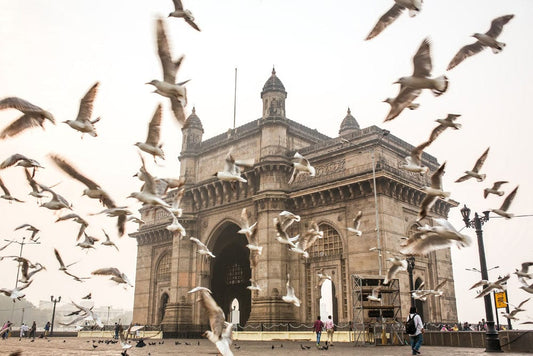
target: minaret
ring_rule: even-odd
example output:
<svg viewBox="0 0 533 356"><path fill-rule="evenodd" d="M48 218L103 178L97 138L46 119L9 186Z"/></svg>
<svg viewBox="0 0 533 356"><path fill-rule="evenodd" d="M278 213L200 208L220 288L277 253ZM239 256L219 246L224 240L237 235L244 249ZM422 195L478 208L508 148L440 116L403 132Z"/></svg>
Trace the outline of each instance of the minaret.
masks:
<svg viewBox="0 0 533 356"><path fill-rule="evenodd" d="M358 123L355 118L351 115L351 111L348 107L347 112L347 113L340 126L339 132L339 136L342 136L360 130L360 127Z"/></svg>
<svg viewBox="0 0 533 356"><path fill-rule="evenodd" d="M265 84L261 93L261 97L263 102L263 119L272 118L286 118L285 111L285 100L287 96L284 86L277 76L274 68L273 68L271 77L267 80Z"/></svg>
<svg viewBox="0 0 533 356"><path fill-rule="evenodd" d="M193 107L191 115L187 119L182 129L182 148L179 159L180 161L180 176L186 177L188 183L193 183L196 181L195 162L195 155L197 146L201 143L203 132L204 134L203 126L200 119L196 114L195 107Z"/></svg>

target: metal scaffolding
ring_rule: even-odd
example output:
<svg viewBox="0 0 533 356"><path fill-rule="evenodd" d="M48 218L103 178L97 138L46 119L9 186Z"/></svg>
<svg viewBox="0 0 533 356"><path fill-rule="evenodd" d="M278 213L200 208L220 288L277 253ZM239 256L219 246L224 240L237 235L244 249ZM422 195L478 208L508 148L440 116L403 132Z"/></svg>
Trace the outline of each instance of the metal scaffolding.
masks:
<svg viewBox="0 0 533 356"><path fill-rule="evenodd" d="M385 287L383 284L384 277L374 276L369 276L351 275L353 312L353 338L355 346L374 345L404 345L403 332L404 326L401 315L401 307L399 281L395 279L391 281ZM369 301L367 298L377 286L381 286L379 294L381 301Z"/></svg>

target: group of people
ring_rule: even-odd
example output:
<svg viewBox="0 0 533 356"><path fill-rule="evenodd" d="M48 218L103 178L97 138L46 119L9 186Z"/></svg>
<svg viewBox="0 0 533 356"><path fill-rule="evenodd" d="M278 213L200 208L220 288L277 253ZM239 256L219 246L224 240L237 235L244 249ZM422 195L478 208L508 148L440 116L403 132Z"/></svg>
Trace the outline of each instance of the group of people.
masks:
<svg viewBox="0 0 533 356"><path fill-rule="evenodd" d="M26 337L30 338L35 339L36 335L37 327L35 320L30 327L23 322L20 328L19 338ZM4 324L0 330L0 334L3 340L8 338L13 324L9 320ZM44 332L42 337L47 337L50 330L50 326L51 326L50 322L47 322L44 327Z"/></svg>

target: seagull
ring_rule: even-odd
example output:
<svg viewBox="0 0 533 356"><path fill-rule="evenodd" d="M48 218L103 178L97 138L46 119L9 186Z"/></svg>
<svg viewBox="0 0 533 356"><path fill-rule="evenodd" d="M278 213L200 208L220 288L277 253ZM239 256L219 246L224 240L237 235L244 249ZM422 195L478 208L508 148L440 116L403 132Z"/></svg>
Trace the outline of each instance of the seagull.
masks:
<svg viewBox="0 0 533 356"><path fill-rule="evenodd" d="M327 280L332 280L332 277L326 273L323 272L323 268L321 268L317 273L319 280L317 287L321 287L323 283Z"/></svg>
<svg viewBox="0 0 533 356"><path fill-rule="evenodd" d="M490 47L494 53L499 53L505 47L505 43L496 41L496 38L501 34L504 25L508 23L515 15L505 15L492 20L490 29L484 34L476 33L471 36L477 39L475 43L462 47L454 57L449 64L447 70L451 70L465 59L482 51L486 47Z"/></svg>
<svg viewBox="0 0 533 356"><path fill-rule="evenodd" d="M399 271L403 271L407 270L407 263L406 259L399 259L399 258L395 256L388 259L387 260L391 262L392 262L392 264L388 271L387 275L383 283L384 285L388 285L388 284L395 276Z"/></svg>
<svg viewBox="0 0 533 356"><path fill-rule="evenodd" d="M482 292L477 295L476 298L481 298L490 293L491 291L504 290L506 289L504 285L503 284L510 278L510 274L507 274L507 275L501 278L494 282L491 282L486 280L482 280L474 284L470 289L471 290L478 287L485 286L485 287L482 291Z"/></svg>
<svg viewBox="0 0 533 356"><path fill-rule="evenodd" d="M248 237L250 237L253 233L254 232L257 225L257 222L251 225L250 226L248 218L247 209L243 208L241 212L240 220L241 222L240 228L241 228L238 232L238 233L246 235Z"/></svg>
<svg viewBox="0 0 533 356"><path fill-rule="evenodd" d="M248 289L252 291L256 290L259 291L261 290L260 286L252 279L250 279L251 285L246 287Z"/></svg>
<svg viewBox="0 0 533 356"><path fill-rule="evenodd" d="M208 256L214 258L216 258L215 257L207 247L205 244L204 244L198 239L194 237L190 237L189 239L195 243L196 243L198 248L197 253L198 253L207 257Z"/></svg>
<svg viewBox="0 0 533 356"><path fill-rule="evenodd" d="M423 255L436 250L450 247L450 245L455 245L460 248L468 246L472 243L472 239L468 236L459 233L446 219L434 218L433 220L436 225L429 232L424 228L415 233L404 242L400 251L401 254Z"/></svg>
<svg viewBox="0 0 533 356"><path fill-rule="evenodd" d="M362 236L362 231L358 229L360 229L360 222L362 215L362 211L358 211L357 215L356 216L353 220L353 227L347 227L347 230L357 236Z"/></svg>
<svg viewBox="0 0 533 356"><path fill-rule="evenodd" d="M299 153L297 151L292 159L292 164L294 168L291 176L288 182L289 185L293 183L296 177L301 173L308 173L312 177L316 176L316 171L314 167L310 164L308 160Z"/></svg>
<svg viewBox="0 0 533 356"><path fill-rule="evenodd" d="M71 213L60 217L55 221L58 222L63 221L71 219L75 222L81 225L77 236L76 241L78 241L84 232L88 225L88 222L77 214L73 213Z"/></svg>
<svg viewBox="0 0 533 356"><path fill-rule="evenodd" d="M299 238L295 245L296 245L295 249L298 250L300 247L303 252L310 248L315 243L317 239L323 238L323 231L320 230L318 226L315 222L310 222L310 226L306 232ZM303 253L299 251L295 251L303 254L307 259L308 255Z"/></svg>
<svg viewBox="0 0 533 356"><path fill-rule="evenodd" d="M85 279L89 279L89 277L78 277L70 273L67 269L71 266L78 262L78 261L65 266L65 265L57 249L54 249L54 254L60 265L60 266L59 270L64 272L66 274L71 277L76 281L81 282Z"/></svg>
<svg viewBox="0 0 533 356"><path fill-rule="evenodd" d="M512 306L516 309L514 309L509 313L502 313L502 315L508 319L519 320L515 316L517 313L525 311L525 309L520 308L527 302L532 298L528 298L524 300L517 306L515 306L511 304L507 303L507 304Z"/></svg>
<svg viewBox="0 0 533 356"><path fill-rule="evenodd" d="M450 196L450 192L444 192L442 186L442 178L445 172L444 169L446 165L446 161L431 175L431 185L422 189L426 194L424 198L421 203L419 213L417 219L419 221L425 218L438 197L446 199Z"/></svg>
<svg viewBox="0 0 533 356"><path fill-rule="evenodd" d="M375 26L369 34L365 40L369 40L375 37L381 33L384 29L397 19L405 9L409 9L409 16L412 17L416 16L421 10L423 0L394 0L394 4L378 21Z"/></svg>
<svg viewBox="0 0 533 356"><path fill-rule="evenodd" d="M30 173L28 169L25 169L25 172L26 178L32 190L33 191L28 194L38 199L44 198L46 194L43 194L41 189L39 188L38 184Z"/></svg>
<svg viewBox="0 0 533 356"><path fill-rule="evenodd" d="M158 55L162 65L164 82L169 83L176 83L176 75L185 56L181 56L177 61L173 61L170 51L163 20L158 18L157 23L157 39ZM172 111L175 118L180 126L184 125L186 121L184 107L180 101L174 97L170 97Z"/></svg>
<svg viewBox="0 0 533 356"><path fill-rule="evenodd" d="M306 241L296 241L293 246L289 247L290 251L300 254L305 258L309 258L309 254L306 250L307 246Z"/></svg>
<svg viewBox="0 0 533 356"><path fill-rule="evenodd" d="M194 22L194 18L192 12L189 10L184 8L181 0L173 0L175 11L171 12L168 16L171 17L182 18L192 27L197 31L201 31L197 24Z"/></svg>
<svg viewBox="0 0 533 356"><path fill-rule="evenodd" d="M224 356L234 356L230 349L232 337L232 324L225 322L225 315L222 309L221 309L213 298L210 290L204 287L195 287L188 292L189 294L196 293L200 293L200 298L197 300L201 302L203 307L207 312L209 320L210 330L205 331L205 336L213 343L215 344L220 353Z"/></svg>
<svg viewBox="0 0 533 356"><path fill-rule="evenodd" d="M39 263L35 263L35 265L31 266L30 265L30 263L26 260L25 259L22 263L21 270L22 276L19 280L19 282L24 283L29 283L31 282L31 278L37 273L43 270L47 269ZM28 272L30 267L35 270Z"/></svg>
<svg viewBox="0 0 533 356"><path fill-rule="evenodd" d="M142 188L142 192L134 192L129 195L128 198L135 198L141 202L148 205L165 207L170 208L172 207L165 201L156 193L155 180L153 176L147 171L145 165L144 160L141 155L142 166L141 167L141 174L145 183Z"/></svg>
<svg viewBox="0 0 533 356"><path fill-rule="evenodd" d="M121 207L117 207L105 209L95 214L89 214L91 215L106 214L106 216L111 217L117 217L117 226L119 234L119 236L123 236L125 232L125 224L128 216L133 214L127 207L123 206Z"/></svg>
<svg viewBox="0 0 533 356"><path fill-rule="evenodd" d="M448 114L446 118L442 119L440 119L434 120L440 124L437 127L433 129L430 135L429 141L433 142L442 132L448 128L452 128L456 130L460 129L462 125L454 122L458 119L457 118L461 116L460 114Z"/></svg>
<svg viewBox="0 0 533 356"><path fill-rule="evenodd" d="M36 235L40 230L32 225L27 223L25 224L23 224L14 229L14 231L21 229L26 227L25 231L31 231L32 234L31 235L30 240L33 241Z"/></svg>
<svg viewBox="0 0 533 356"><path fill-rule="evenodd" d="M421 290L427 294L425 295L434 295L435 297L439 297L443 295L444 293L444 291L440 289L446 284L447 280L444 280L435 287L435 289L423 290Z"/></svg>
<svg viewBox="0 0 533 356"><path fill-rule="evenodd" d="M185 192L185 188L179 188L175 193L174 198L172 202L172 204L169 210L177 217L181 217L182 215L182 210L180 207L181 201L183 197Z"/></svg>
<svg viewBox="0 0 533 356"><path fill-rule="evenodd" d="M79 108L78 117L74 120L67 120L62 123L68 124L72 128L82 133L82 139L85 132L94 137L98 136L95 130L94 124L100 121L100 117L92 121L90 120L92 115L93 107L93 103L97 93L99 86L99 82L96 82L88 91L85 95L81 100Z"/></svg>
<svg viewBox="0 0 533 356"><path fill-rule="evenodd" d="M15 303L16 299L20 301L21 299L25 297L25 295L20 292L30 286L33 281L29 281L28 283L20 287L17 287L13 289L1 288L0 289L0 293L1 293L12 299Z"/></svg>
<svg viewBox="0 0 533 356"><path fill-rule="evenodd" d="M89 308L84 307L77 304L71 301L72 304L79 310L83 312L83 316L79 317L67 324L65 324L59 323L62 325L68 326L73 324L78 321L87 318L91 319L101 328L105 327L104 326L104 325L96 313L92 311L93 307Z"/></svg>
<svg viewBox="0 0 533 356"><path fill-rule="evenodd" d="M291 275L287 274L287 281L286 285L287 293L285 296L282 296L282 300L287 303L291 303L298 307L300 306L300 300L295 296L295 292L293 287L290 286L290 276Z"/></svg>
<svg viewBox="0 0 533 356"><path fill-rule="evenodd" d="M106 246L111 246L115 247L118 252L119 250L115 243L111 241L109 235L102 229L103 232L106 238L107 239L100 244Z"/></svg>
<svg viewBox="0 0 533 356"><path fill-rule="evenodd" d="M446 92L448 85L448 78L444 75L434 78L430 78L432 67L430 52L430 43L428 39L424 39L413 59L414 70L412 76L402 77L398 79L395 83L401 84L400 91L396 98L392 101L389 113L384 121L389 121L395 118L410 104L420 95L422 89L430 89L436 97Z"/></svg>
<svg viewBox="0 0 533 356"><path fill-rule="evenodd" d="M0 196L0 198L7 200L11 203L13 201L23 203L24 201L18 199L12 196L0 177L0 188L3 190L4 194Z"/></svg>
<svg viewBox="0 0 533 356"><path fill-rule="evenodd" d="M162 178L158 179L158 181L162 181L166 184L165 188L162 194L166 194L169 189L173 189L180 188L185 184L185 177L182 177L178 178Z"/></svg>
<svg viewBox="0 0 533 356"><path fill-rule="evenodd" d="M516 186L514 190L507 196L499 209L491 209L491 211L507 219L511 219L514 215L511 213L506 212L509 208L516 195L519 186Z"/></svg>
<svg viewBox="0 0 533 356"><path fill-rule="evenodd" d="M280 243L289 245L290 247L295 248L296 248L296 246L294 242L298 240L299 236L299 235L296 236L292 238L290 238L287 232L286 232L278 218L274 218L273 221L277 231L276 238Z"/></svg>
<svg viewBox="0 0 533 356"><path fill-rule="evenodd" d="M378 285L372 289L371 295L369 295L367 296L367 300L372 301L379 302L381 301L381 297L380 299L379 294L382 288L382 285Z"/></svg>
<svg viewBox="0 0 533 356"><path fill-rule="evenodd" d="M399 167L405 170L416 173L420 173L420 175L424 175L428 172L429 168L422 165L422 154L424 149L429 146L433 141L429 140L413 148L409 156L406 156L405 159L406 164L400 164Z"/></svg>
<svg viewBox="0 0 533 356"><path fill-rule="evenodd" d="M501 186L502 185L508 183L508 181L497 181L495 182L494 182L492 187L490 188L485 188L484 190L484 194L483 195L486 199L489 194L494 194L499 196L503 196L505 194L504 191L500 191L499 189Z"/></svg>
<svg viewBox="0 0 533 356"><path fill-rule="evenodd" d="M92 293L89 293L89 294L81 298L82 299L90 300L92 297Z"/></svg>
<svg viewBox="0 0 533 356"><path fill-rule="evenodd" d="M288 211L282 211L279 215L279 219L281 223L281 226L284 231L287 230L290 225L294 222L299 222L300 220L301 219L299 215L294 214Z"/></svg>
<svg viewBox="0 0 533 356"><path fill-rule="evenodd" d="M71 206L66 199L65 199L60 195L56 193L51 189L41 184L37 184L42 191L46 191L52 194L52 196L51 200L47 202L40 205L42 207L49 208L47 209L54 210L60 210L65 208L71 210Z"/></svg>
<svg viewBox="0 0 533 356"><path fill-rule="evenodd" d="M139 227L143 225L144 223L145 225L145 221L142 220L134 216L132 216L127 218L127 221L132 221L138 224L139 226Z"/></svg>
<svg viewBox="0 0 533 356"><path fill-rule="evenodd" d="M220 171L214 174L217 178L223 181L234 182L238 181L243 183L247 183L247 180L241 177L241 172L243 168L249 168L253 167L254 163L254 159L242 160L235 160L230 150L226 156L225 161L225 166L223 171Z"/></svg>
<svg viewBox="0 0 533 356"><path fill-rule="evenodd" d="M518 278L522 278L529 279L533 278L533 273L528 273L530 267L533 266L533 262L525 262L521 264L521 270L516 269L513 273L517 275Z"/></svg>
<svg viewBox="0 0 533 356"><path fill-rule="evenodd" d="M17 135L28 128L40 126L44 129L44 123L47 119L55 125L55 119L51 113L23 99L16 97L10 97L0 100L0 110L10 108L18 110L24 114L9 125L0 132L0 139Z"/></svg>
<svg viewBox="0 0 533 356"><path fill-rule="evenodd" d="M83 249L87 249L94 248L94 243L100 240L88 235L85 232L83 233L85 237L84 241L80 242L75 246L77 246L81 247Z"/></svg>
<svg viewBox="0 0 533 356"><path fill-rule="evenodd" d="M184 227L180 224L177 217L178 217L174 211L169 208L165 207L161 207L169 213L172 219L172 223L171 224L166 226L166 229L172 232L176 232L180 235L180 239L186 236L186 231Z"/></svg>
<svg viewBox="0 0 533 356"><path fill-rule="evenodd" d="M122 350L125 350L125 352L127 352L126 350L130 348L133 346L127 342L133 323L130 323L130 324L127 330L125 332L120 326L121 331L119 334L119 339L121 346Z"/></svg>
<svg viewBox="0 0 533 356"><path fill-rule="evenodd" d="M134 145L143 151L152 155L154 159L154 162L156 162L156 157L159 157L164 160L165 159L163 150L162 149L162 143L160 143L160 130L162 114L162 107L159 103L155 112L149 124L148 130L148 134L145 142L138 142Z"/></svg>
<svg viewBox="0 0 533 356"><path fill-rule="evenodd" d="M98 269L90 273L93 275L109 275L113 276L109 279L119 284L126 284L132 287L133 287L132 283L130 281L124 273L123 273L118 269L114 267L110 267L108 268L104 268Z"/></svg>
<svg viewBox="0 0 533 356"><path fill-rule="evenodd" d="M156 80L155 79L145 84L152 85L157 89L153 92L165 97L173 99L177 99L184 108L187 104L187 93L185 85L187 83L191 80L190 79L176 84L168 83L164 81Z"/></svg>
<svg viewBox="0 0 533 356"><path fill-rule="evenodd" d="M527 292L531 294L533 294L533 283L528 285L525 280L525 278L519 278L519 281L521 285L520 288Z"/></svg>
<svg viewBox="0 0 533 356"><path fill-rule="evenodd" d="M21 154L16 153L12 155L4 160L0 165L0 169L4 169L10 167L14 165L27 168L33 168L33 175L35 174L35 170L38 168L44 168L39 162L33 159L27 157Z"/></svg>
<svg viewBox="0 0 533 356"><path fill-rule="evenodd" d="M479 157L471 171L465 171L466 175L463 176L459 178L455 181L457 183L462 182L471 178L476 178L478 182L482 182L485 179L486 175L484 174L480 174L479 171L483 165L488 155L488 154L490 147L488 147L480 157Z"/></svg>

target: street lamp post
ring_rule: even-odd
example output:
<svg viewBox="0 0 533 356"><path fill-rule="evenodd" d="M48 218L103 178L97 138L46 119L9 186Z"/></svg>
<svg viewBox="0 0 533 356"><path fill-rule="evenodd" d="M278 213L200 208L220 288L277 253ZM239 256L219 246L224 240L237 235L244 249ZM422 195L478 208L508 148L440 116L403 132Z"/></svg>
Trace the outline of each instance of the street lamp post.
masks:
<svg viewBox="0 0 533 356"><path fill-rule="evenodd" d="M53 304L53 310L51 326L50 335L51 337L53 334L54 327L55 311L56 307L56 303L60 302L61 298L61 296L60 296L56 299L55 300L53 296L51 296L51 301Z"/></svg>
<svg viewBox="0 0 533 356"><path fill-rule="evenodd" d="M374 195L375 209L376 231L377 240L378 260L378 270L380 277L382 273L382 258L381 237L378 212L377 188L376 183L376 175L375 168L376 170L375 153L375 147L372 151L372 157L371 155L372 163L372 174ZM380 136L376 144L379 145L382 139L389 134L390 131L386 130L382 130L380 133Z"/></svg>
<svg viewBox="0 0 533 356"><path fill-rule="evenodd" d="M415 265L415 258L414 256L410 256L406 258L407 264L407 269L409 276L409 283L410 293L411 307L415 306L415 300L413 295L414 287L413 276L413 272Z"/></svg>
<svg viewBox="0 0 533 356"><path fill-rule="evenodd" d="M477 212L474 214L474 218L470 221L470 214L471 210L464 205L461 212L466 228L475 228L477 238L480 262L480 267L481 275L483 280L488 280L488 274L484 248L482 225L489 220L489 211L484 211L482 216L480 217ZM494 323L494 318L491 303L491 294L489 293L484 298L485 310L487 327L486 336L486 352L502 352L498 332L495 328ZM485 289L488 286L484 286Z"/></svg>

